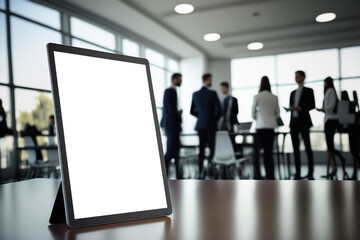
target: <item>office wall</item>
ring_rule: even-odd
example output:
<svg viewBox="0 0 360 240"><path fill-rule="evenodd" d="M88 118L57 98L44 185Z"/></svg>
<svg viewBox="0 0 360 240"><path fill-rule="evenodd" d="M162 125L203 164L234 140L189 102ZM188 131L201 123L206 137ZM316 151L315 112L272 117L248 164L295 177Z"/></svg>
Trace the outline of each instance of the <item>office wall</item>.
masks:
<svg viewBox="0 0 360 240"><path fill-rule="evenodd" d="M223 95L220 91L220 83L224 81L225 81L229 82L230 86L230 90L231 88L231 60L229 59L210 59L208 63L208 72L212 73L213 75L213 89L217 91L218 95L221 100L223 99Z"/></svg>
<svg viewBox="0 0 360 240"><path fill-rule="evenodd" d="M200 89L202 85L202 76L205 71L206 73L207 64L207 60L203 55L198 57L188 58L182 59L180 63L181 71L183 76L183 80L182 85L180 91L180 100L181 106L183 110L183 123L182 125L183 129L183 133L192 133L196 131L194 129L196 121L196 118L190 115L190 110L192 97L192 93Z"/></svg>

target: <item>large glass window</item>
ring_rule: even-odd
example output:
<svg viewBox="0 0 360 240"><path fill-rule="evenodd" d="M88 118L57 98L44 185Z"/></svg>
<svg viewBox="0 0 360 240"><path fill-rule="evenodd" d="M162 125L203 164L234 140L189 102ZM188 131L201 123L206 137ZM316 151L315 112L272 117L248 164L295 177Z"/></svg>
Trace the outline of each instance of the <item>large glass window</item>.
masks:
<svg viewBox="0 0 360 240"><path fill-rule="evenodd" d="M291 85L293 86L283 86L277 87L279 88L273 87L272 86L272 91L275 95L276 93L274 92L277 88L277 94L278 97L280 110L280 115L283 121L285 126L289 126L290 120L290 112L286 112L284 108L284 107L288 108L289 106L290 100L290 96L291 92L295 90L298 87L295 85Z"/></svg>
<svg viewBox="0 0 360 240"><path fill-rule="evenodd" d="M232 84L233 88L256 87L260 85L260 81L262 76L268 76L271 83L275 83L275 65L274 56L268 56L264 57L256 57L252 58L236 59L231 62L231 74L233 79Z"/></svg>
<svg viewBox="0 0 360 240"><path fill-rule="evenodd" d="M5 83L9 82L8 77L8 68L7 49L7 41L6 26L5 15L6 14L0 13L0 82Z"/></svg>
<svg viewBox="0 0 360 240"><path fill-rule="evenodd" d="M324 93L324 84L321 80L321 82L307 83L305 83L305 86L313 89L314 93L315 101L315 105L317 108L321 108L323 107ZM322 130L324 127L324 113L318 111L314 109L315 110L310 111L310 115L313 123L313 130Z"/></svg>
<svg viewBox="0 0 360 240"><path fill-rule="evenodd" d="M161 54L151 49L146 49L145 52L145 58L147 58L151 64L157 65L157 66L161 67L165 67L165 59L164 55Z"/></svg>
<svg viewBox="0 0 360 240"><path fill-rule="evenodd" d="M136 43L132 41L127 39L123 39L122 42L122 51L124 55L139 57L140 55L140 49L139 44Z"/></svg>
<svg viewBox="0 0 360 240"><path fill-rule="evenodd" d="M150 60L153 83L158 114L161 120L163 92L166 86L170 84L170 77L172 73L179 70L178 62L153 49L145 49L139 42L133 41L122 35L110 26L102 28L102 24L88 22L73 16L72 12L66 10L63 16L65 21L70 23L70 35L64 36L63 33L68 29L62 29L60 17L61 10L56 10L58 6L51 8L51 1L45 7L36 1L28 0L9 0L9 12L5 11L7 0L0 0L0 98L7 114L6 118L9 129L14 122L16 126L12 126L17 132L23 131L26 124L35 125L38 130L45 130L49 122L49 116L53 114L53 106L50 92L51 88L46 48L46 43L65 43L61 39L70 39L73 46L109 52L121 52L126 55L141 57L146 57ZM24 142L20 134L13 136L8 136L0 139L0 162L2 171L1 176L7 178L14 177L11 168L16 159L19 155L22 161L21 168L26 168L26 151L15 150L14 146L24 147ZM7 30L10 26L11 49L7 48ZM8 51L11 50L12 62L12 73L9 72ZM43 144L47 142L47 138L37 136L38 144ZM121 46L116 45L117 35L122 39ZM15 102L9 97L15 94ZM9 85L10 80L14 81L14 86ZM7 22L7 17L10 17L10 22ZM42 155L46 158L44 150ZM41 133L46 134L47 130ZM15 112L10 111L15 108ZM13 78L9 79L11 74Z"/></svg>
<svg viewBox="0 0 360 240"><path fill-rule="evenodd" d="M307 76L307 81L316 80L320 80L324 79L329 76L335 78L339 78L338 49L330 49L328 50L295 53L278 55L277 58L277 64L278 84L285 84L294 83L295 72L298 70L304 70ZM259 68L263 68L260 65Z"/></svg>
<svg viewBox="0 0 360 240"><path fill-rule="evenodd" d="M151 68L151 75L154 92L156 105L158 107L162 107L163 103L163 98L162 100L164 90L165 88L165 72L163 69L152 65L150 68Z"/></svg>
<svg viewBox="0 0 360 240"><path fill-rule="evenodd" d="M0 86L0 98L2 101L2 105L4 109L6 114L6 119L7 125L10 129L11 127L11 107L10 96L9 92L9 88L8 87ZM0 118L1 121L4 121L4 119Z"/></svg>
<svg viewBox="0 0 360 240"><path fill-rule="evenodd" d="M52 27L58 29L60 29L60 13L57 11L53 9L37 4L27 0L11 0L10 3L10 10L13 12L31 19L41 23Z"/></svg>
<svg viewBox="0 0 360 240"><path fill-rule="evenodd" d="M274 56L276 65L270 62L271 56L262 58L258 58L238 59L232 60L232 75L233 95L239 99L239 113L238 117L240 121L247 121L251 120L251 110L253 95L257 93L257 88L252 88L253 84L249 81L244 80L260 72L267 72L266 75L271 76L271 72L268 67L276 69L275 79L272 82L272 92L278 95L280 108L280 114L285 125L282 129L287 132L290 120L290 113L285 111L283 107L288 107L291 92L297 88L295 81L295 71L300 70L304 70L308 76L304 85L314 90L316 107L320 109L323 105L324 93L324 84L322 80L329 76L334 77L334 84L340 98L340 90L347 90L352 101L352 92L357 91L360 95L360 46L341 49L333 49L305 52L278 55ZM312 133L310 134L313 149L317 151L326 151L326 146L325 137L323 132L324 122L324 114L313 109L310 113L313 123ZM343 136L341 141L339 135L335 135L335 143L338 149L342 141L343 150L348 150L347 136ZM285 149L292 152L291 140L288 135L285 142ZM266 74L261 74L256 77L259 79L256 85L257 87L261 76ZM302 143L301 149L305 149ZM354 78L352 79L341 79L343 78ZM339 50L341 54L339 59ZM341 66L341 71L338 70ZM266 59L269 61L267 64Z"/></svg>
<svg viewBox="0 0 360 240"><path fill-rule="evenodd" d="M11 157L11 153L13 150L13 137L11 136L0 137L0 163L1 169L5 169L12 165L10 161ZM4 120L3 117L0 117L0 122L6 121L8 129L9 128L11 128L11 104L10 99L9 88L7 87L0 86L0 98L2 101L2 107L3 107L6 114L6 116Z"/></svg>
<svg viewBox="0 0 360 240"><path fill-rule="evenodd" d="M5 9L6 7L5 0L0 0L0 9Z"/></svg>
<svg viewBox="0 0 360 240"><path fill-rule="evenodd" d="M110 51L106 49L98 47L98 46L92 44L76 39L72 39L72 45L76 47L79 47L89 49L100 51L107 52L112 52L112 53L115 51Z"/></svg>
<svg viewBox="0 0 360 240"><path fill-rule="evenodd" d="M342 84L341 84L343 92L344 90L348 92L351 101L352 99L353 101L353 91L356 91L357 93L358 98L360 98L360 78L355 78L357 79L352 79L342 80Z"/></svg>
<svg viewBox="0 0 360 240"><path fill-rule="evenodd" d="M61 43L61 37L60 33L15 17L11 17L12 50L14 75L14 83L17 85L43 89L50 89L50 83L46 48L46 44L50 42L57 43Z"/></svg>
<svg viewBox="0 0 360 240"><path fill-rule="evenodd" d="M258 92L258 88L253 88L249 89L235 89L232 91L232 95L238 99L239 110L238 119L241 122L249 122L253 121L251 112L252 110L253 101L254 97Z"/></svg>
<svg viewBox="0 0 360 240"><path fill-rule="evenodd" d="M99 27L79 19L75 17L71 17L70 19L71 29L71 33L72 35L92 42L99 45L110 49L115 50L115 36L114 34Z"/></svg>
<svg viewBox="0 0 360 240"><path fill-rule="evenodd" d="M16 100L17 98L16 104L16 108L17 130L23 130L26 124L35 125L39 131L44 129L48 127L49 121L49 116L53 114L53 109L52 98L50 93L28 90L20 89L16 89L15 94Z"/></svg>
<svg viewBox="0 0 360 240"><path fill-rule="evenodd" d="M360 76L360 47L351 47L349 48L345 48L341 49L341 71L342 77L347 77Z"/></svg>
<svg viewBox="0 0 360 240"><path fill-rule="evenodd" d="M179 66L178 62L172 59L168 59L168 63L167 66L170 71L174 72L178 72L179 70Z"/></svg>

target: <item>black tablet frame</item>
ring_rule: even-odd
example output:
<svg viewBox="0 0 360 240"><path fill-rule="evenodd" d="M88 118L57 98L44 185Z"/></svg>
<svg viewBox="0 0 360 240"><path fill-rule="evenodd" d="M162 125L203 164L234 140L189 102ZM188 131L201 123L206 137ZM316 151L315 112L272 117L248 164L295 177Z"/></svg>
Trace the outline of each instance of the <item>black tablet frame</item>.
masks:
<svg viewBox="0 0 360 240"><path fill-rule="evenodd" d="M71 228L75 228L128 221L165 216L172 214L172 208L170 198L167 176L162 146L161 135L157 115L154 95L151 78L149 63L147 59L133 57L110 53L103 52L92 50L50 43L47 44L48 60L49 64L55 117L57 129L57 136L60 162L65 211L66 221L67 225ZM167 205L167 208L110 215L87 218L75 219L72 198L66 150L61 110L61 105L59 95L55 62L54 52L59 52L79 55L106 59L145 65L147 74L149 90L152 108L153 116L157 139L159 158L161 165L164 186Z"/></svg>

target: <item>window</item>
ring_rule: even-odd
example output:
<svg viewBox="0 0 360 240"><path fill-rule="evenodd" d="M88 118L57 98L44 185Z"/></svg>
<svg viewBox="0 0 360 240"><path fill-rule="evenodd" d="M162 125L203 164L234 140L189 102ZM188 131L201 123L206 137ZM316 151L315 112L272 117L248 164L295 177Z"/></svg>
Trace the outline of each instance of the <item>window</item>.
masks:
<svg viewBox="0 0 360 240"><path fill-rule="evenodd" d="M261 57L238 59L232 60L231 64L231 68L232 84L233 88L254 87L258 87L260 84L261 77L268 76L271 83L275 83L275 65L274 56L267 56L265 57Z"/></svg>
<svg viewBox="0 0 360 240"><path fill-rule="evenodd" d="M124 55L139 57L140 55L139 51L140 49L139 45L136 43L127 39L123 39L122 44L122 50Z"/></svg>
<svg viewBox="0 0 360 240"><path fill-rule="evenodd" d="M9 88L7 87L0 86L0 99L2 100L2 104L7 116L6 117L7 125L10 129L11 127L11 116L10 118L11 113L10 96L9 92ZM3 120L2 118L1 120Z"/></svg>
<svg viewBox="0 0 360 240"><path fill-rule="evenodd" d="M356 76L356 77L360 76L360 47L352 47L348 48L345 48L341 49L341 71L342 77L352 77Z"/></svg>
<svg viewBox="0 0 360 240"><path fill-rule="evenodd" d="M151 64L161 67L165 67L165 59L164 55L161 54L151 49L146 49L145 52L145 58L147 58Z"/></svg>
<svg viewBox="0 0 360 240"><path fill-rule="evenodd" d="M343 92L345 89L348 93L351 101L352 100L353 102L353 91L356 91L357 93L358 98L360 98L360 78L356 78L358 79L352 79L342 80L341 84Z"/></svg>
<svg viewBox="0 0 360 240"><path fill-rule="evenodd" d="M17 98L16 105L16 110L17 128L19 131L23 130L26 124L35 125L38 130L43 130L48 126L49 122L49 116L54 114L53 111L53 107L51 94L49 93L37 91L20 89L16 89L15 94L16 100Z"/></svg>
<svg viewBox="0 0 360 240"><path fill-rule="evenodd" d="M307 76L307 81L318 80L322 80L329 76L335 78L339 78L338 55L338 49L330 49L326 50L305 52L287 54L277 55L277 64L278 84L285 84L294 83L295 72L298 70L304 70Z"/></svg>
<svg viewBox="0 0 360 240"><path fill-rule="evenodd" d="M6 7L5 0L0 0L0 9L5 9Z"/></svg>
<svg viewBox="0 0 360 240"><path fill-rule="evenodd" d="M232 91L232 95L238 99L239 111L238 118L239 122L249 122L253 121L251 112L252 110L253 101L254 97L258 92L258 88L253 88L249 89L235 89Z"/></svg>
<svg viewBox="0 0 360 240"><path fill-rule="evenodd" d="M14 84L23 86L44 89L50 89L50 83L46 48L46 44L50 42L59 43L61 42L61 37L60 33L15 17L11 17L12 50L14 75Z"/></svg>
<svg viewBox="0 0 360 240"><path fill-rule="evenodd" d="M87 40L104 47L110 49L115 50L115 36L114 34L99 27L79 19L75 17L71 17L70 19L71 29L71 34L74 36Z"/></svg>
<svg viewBox="0 0 360 240"><path fill-rule="evenodd" d="M89 43L76 39L72 39L72 45L76 47L78 47L90 49L100 51L106 52L110 52L114 53L114 51L109 51L103 48L101 48L95 45L93 45Z"/></svg>
<svg viewBox="0 0 360 240"><path fill-rule="evenodd" d="M165 88L165 71L161 68L154 66L151 65L150 67L151 71L151 75L154 92L156 105L158 107L162 107L163 103L163 98L162 100L164 90Z"/></svg>
<svg viewBox="0 0 360 240"><path fill-rule="evenodd" d="M4 83L8 83L8 68L7 49L7 40L6 27L5 14L1 13L0 14L0 82Z"/></svg>
<svg viewBox="0 0 360 240"><path fill-rule="evenodd" d="M12 164L10 161L10 157L13 150L13 137L11 136L5 136L7 137L0 138L0 150L1 154L0 155L0 165L2 169L6 169L7 168ZM11 128L11 110L9 88L7 87L0 86L0 99L2 100L2 104L6 114L6 119L1 119L1 121L6 121L8 126L6 127Z"/></svg>
<svg viewBox="0 0 360 240"><path fill-rule="evenodd" d="M172 59L168 59L168 64L167 66L169 70L175 73L175 72L179 72L179 66L178 62Z"/></svg>
<svg viewBox="0 0 360 240"><path fill-rule="evenodd" d="M10 10L13 12L26 17L33 20L52 27L58 29L60 29L60 13L57 11L52 9L32 2L27 0L11 0L10 3Z"/></svg>
<svg viewBox="0 0 360 240"><path fill-rule="evenodd" d="M289 86L282 86L278 87L278 94L277 94L279 102L280 111L280 115L283 121L285 126L289 126L290 120L290 112L286 112L284 109L284 107L289 107L290 97L291 92L295 90L297 87L296 85L293 85ZM272 91L275 95L276 94L275 91L276 87L275 89L273 86Z"/></svg>
<svg viewBox="0 0 360 240"><path fill-rule="evenodd" d="M321 81L322 82L308 83L305 82L305 86L313 89L314 93L315 100L315 104L316 108L322 108L323 104L324 96L324 83ZM310 114L313 124L312 130L323 130L324 128L324 113L318 111L314 109L315 110L310 111Z"/></svg>

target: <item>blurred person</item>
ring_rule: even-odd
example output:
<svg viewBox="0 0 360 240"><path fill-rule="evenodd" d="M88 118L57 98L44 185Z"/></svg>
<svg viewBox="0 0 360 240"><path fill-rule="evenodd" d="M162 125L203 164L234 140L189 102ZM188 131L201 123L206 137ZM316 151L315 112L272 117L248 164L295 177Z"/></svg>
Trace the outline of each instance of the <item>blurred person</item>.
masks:
<svg viewBox="0 0 360 240"><path fill-rule="evenodd" d="M7 115L2 103L2 101L0 98L0 138L4 137L8 135L13 135L13 131L12 130L8 128L7 123Z"/></svg>
<svg viewBox="0 0 360 240"><path fill-rule="evenodd" d="M339 124L337 115L337 111L338 99L335 87L334 86L332 77L327 77L324 81L324 100L322 108L317 108L317 110L325 113L324 123L325 121L324 129L326 138L327 150L327 175L323 176L324 177L332 179L336 176L337 171L336 160L335 155L341 159L344 177L344 179L348 179L348 175L346 171L345 164L345 160L339 151L335 149L334 142L334 136L336 132L339 128ZM330 161L332 164L332 173L329 172L330 166Z"/></svg>
<svg viewBox="0 0 360 240"><path fill-rule="evenodd" d="M279 103L278 102L278 97L271 92L271 87L269 79L266 75L261 80L259 92L258 94L254 96L252 110L252 116L255 121L256 119L256 127L257 135L259 142L260 148L264 149L264 164L266 172L266 179L275 179L274 172L273 147L275 134L274 129L278 126L277 119L280 115Z"/></svg>
<svg viewBox="0 0 360 240"><path fill-rule="evenodd" d="M351 180L356 180L358 179L357 172L357 166L359 162L360 164L360 155L359 157L360 151L360 134L359 117L359 113L356 113L356 104L357 106L356 100L356 96L354 99L355 101L350 101L349 96L347 91L342 91L341 94L341 100L344 101L349 102L349 114L356 114L355 122L352 124L348 124L345 126L340 125L343 131L348 133L349 141L349 145L353 160L353 174L351 178Z"/></svg>
<svg viewBox="0 0 360 240"><path fill-rule="evenodd" d="M177 92L176 88L180 87L182 83L182 75L179 73L174 73L171 78L171 87L167 88L164 93L163 102L163 114L161 122L161 126L165 131L167 139L167 150L165 156L166 169L168 174L169 174L171 159L175 159L176 175L177 178L181 178L181 175L179 165L180 138L182 118L182 110L178 108L178 99Z"/></svg>
<svg viewBox="0 0 360 240"><path fill-rule="evenodd" d="M238 132L240 129L240 124L237 117L239 111L238 106L238 99L229 94L229 83L227 82L222 82L220 85L221 91L225 96L225 97L222 104L222 116L219 122L219 129L229 131L234 150L236 152L236 148L235 135L230 133L234 133L234 129L235 125Z"/></svg>
<svg viewBox="0 0 360 240"><path fill-rule="evenodd" d="M47 129L49 133L49 136L55 136L56 134L55 126L55 122L54 115L51 115L49 118L49 122L48 129Z"/></svg>
<svg viewBox="0 0 360 240"><path fill-rule="evenodd" d="M193 94L191 108L190 112L193 116L197 117L197 121L195 129L198 133L199 139L199 178L205 178L205 175L203 173L203 164L205 156L205 148L208 143L210 154L208 160L211 166L212 159L214 154L215 144L215 135L217 128L217 123L221 116L221 105L218 97L215 91L210 89L212 85L212 75L208 73L203 75L202 79L203 81L203 87L198 91ZM212 169L212 166L209 168Z"/></svg>
<svg viewBox="0 0 360 240"><path fill-rule="evenodd" d="M291 111L290 130L294 154L296 171L295 180L301 179L301 168L300 149L299 151L300 143L300 133L305 145L308 162L308 173L307 177L309 180L313 180L313 172L314 168L313 153L311 146L310 137L310 128L313 126L309 112L315 108L315 104L314 93L312 89L304 86L304 83L306 76L304 71L299 70L295 72L295 81L298 85L298 88L291 93L290 98L290 105L289 110Z"/></svg>
<svg viewBox="0 0 360 240"><path fill-rule="evenodd" d="M239 112L238 105L238 99L229 94L229 83L227 82L223 82L219 85L221 86L221 91L225 96L222 106L222 117L220 125L220 130L227 130L231 132L234 132L234 126L236 125L237 130L239 131L240 125L237 116Z"/></svg>

